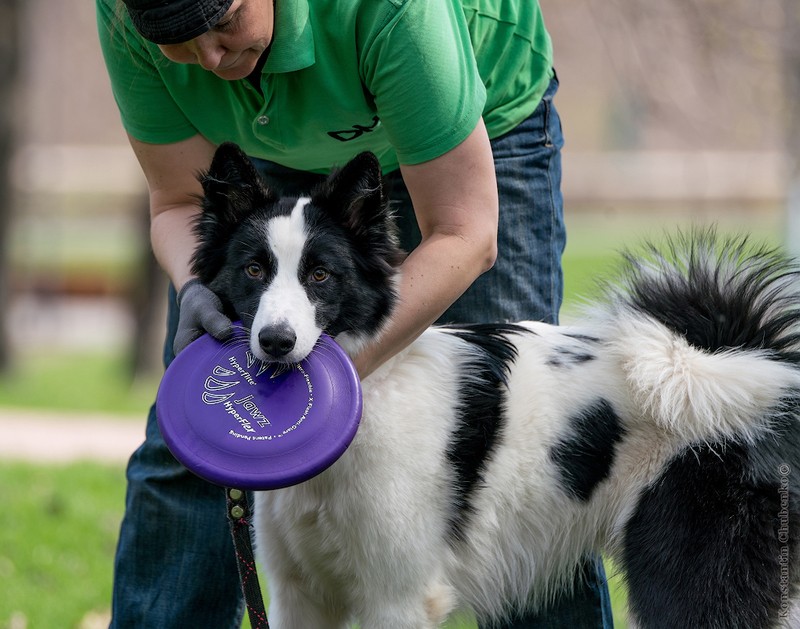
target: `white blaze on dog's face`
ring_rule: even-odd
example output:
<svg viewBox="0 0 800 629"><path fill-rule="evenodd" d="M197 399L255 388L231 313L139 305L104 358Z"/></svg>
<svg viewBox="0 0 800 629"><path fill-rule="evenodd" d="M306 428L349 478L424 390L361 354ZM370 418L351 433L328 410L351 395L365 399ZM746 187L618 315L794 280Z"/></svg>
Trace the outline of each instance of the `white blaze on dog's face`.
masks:
<svg viewBox="0 0 800 629"><path fill-rule="evenodd" d="M271 218L265 225L266 242L275 262L275 274L271 281L266 285L253 320L250 338L251 351L261 360L294 363L300 362L310 353L323 331L318 325L316 309L300 279L302 258L308 236L305 228L304 209L311 199L299 198L290 215Z"/></svg>
<svg viewBox="0 0 800 629"><path fill-rule="evenodd" d="M218 147L209 170L200 177L203 188L202 211L194 228L199 243L192 260L192 271L220 297L226 314L251 330L249 344L253 354L263 361L293 364L303 361L313 349L322 332L351 346L349 351L357 351L356 344L377 336L397 300L394 278L403 255L396 243L390 207L382 195L380 164L374 154L360 153L311 191L309 197L280 196L264 184L249 158L235 145L227 143Z"/></svg>

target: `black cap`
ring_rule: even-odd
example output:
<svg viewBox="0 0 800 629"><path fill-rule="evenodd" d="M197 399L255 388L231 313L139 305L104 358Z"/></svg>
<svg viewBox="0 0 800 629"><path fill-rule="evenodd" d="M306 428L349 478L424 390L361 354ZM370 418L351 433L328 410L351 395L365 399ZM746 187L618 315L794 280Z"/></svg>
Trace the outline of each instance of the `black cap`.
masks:
<svg viewBox="0 0 800 629"><path fill-rule="evenodd" d="M147 39L157 44L177 44L186 42L210 30L225 14L234 0L123 0L134 25L140 34Z"/></svg>

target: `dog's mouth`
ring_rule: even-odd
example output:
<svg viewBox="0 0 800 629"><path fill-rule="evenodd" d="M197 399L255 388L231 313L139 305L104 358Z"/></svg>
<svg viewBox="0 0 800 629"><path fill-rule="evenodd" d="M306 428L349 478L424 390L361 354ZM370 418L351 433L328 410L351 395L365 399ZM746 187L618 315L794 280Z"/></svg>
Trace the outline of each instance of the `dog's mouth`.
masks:
<svg viewBox="0 0 800 629"><path fill-rule="evenodd" d="M307 355L295 357L293 356L275 356L265 352L258 346L251 345L251 350L254 356L261 362L281 369L282 371L291 369L297 366L305 360Z"/></svg>
<svg viewBox="0 0 800 629"><path fill-rule="evenodd" d="M268 364L271 370L271 378L276 378L281 376L287 373L300 369L300 363L271 362L269 362L266 364Z"/></svg>
<svg viewBox="0 0 800 629"><path fill-rule="evenodd" d="M290 369L302 363L316 346L319 336L315 337L313 342L299 338L292 328L283 324L263 326L258 330L251 331L250 342L252 354L266 364L277 365Z"/></svg>

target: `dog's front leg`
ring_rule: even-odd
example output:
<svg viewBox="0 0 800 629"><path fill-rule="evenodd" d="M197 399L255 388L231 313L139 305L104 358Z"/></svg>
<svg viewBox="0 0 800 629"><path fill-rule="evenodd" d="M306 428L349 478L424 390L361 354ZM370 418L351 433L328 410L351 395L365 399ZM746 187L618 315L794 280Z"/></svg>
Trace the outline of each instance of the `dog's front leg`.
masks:
<svg viewBox="0 0 800 629"><path fill-rule="evenodd" d="M270 584L270 590L271 598L268 615L271 629L346 629L349 625L346 618L341 615L340 611L323 605L294 584L290 582L285 581L278 584Z"/></svg>
<svg viewBox="0 0 800 629"><path fill-rule="evenodd" d="M455 598L450 588L437 581L432 581L428 586L413 590L404 595L397 595L388 600L384 597L371 599L378 604L373 607L368 607L360 612L361 624L361 629L435 629L441 626L446 620L454 605Z"/></svg>

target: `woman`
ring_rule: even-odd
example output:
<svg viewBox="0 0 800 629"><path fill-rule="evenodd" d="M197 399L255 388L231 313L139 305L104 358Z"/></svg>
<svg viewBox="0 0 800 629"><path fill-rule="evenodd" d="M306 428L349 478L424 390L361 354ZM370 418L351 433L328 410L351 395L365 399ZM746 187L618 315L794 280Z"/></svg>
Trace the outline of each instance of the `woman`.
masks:
<svg viewBox="0 0 800 629"><path fill-rule="evenodd" d="M333 167L366 149L378 154L399 213L408 255L401 268L400 305L380 341L353 358L362 379L437 320L468 322L540 318L554 322L561 299L560 257L565 244L560 191L560 122L551 101L557 85L552 68L552 48L535 0L123 0L96 0L101 42L122 120L149 186L153 251L179 294L170 314L166 362L204 330L222 339L231 331L214 295L191 276L189 261L195 245L190 225L196 212L197 173L208 168L216 145L228 139L241 145L273 187L284 193L304 192ZM220 490L194 478L173 460L164 446L151 410L146 442L131 458L126 513L117 554L113 626L234 626L241 613L233 551L226 531ZM518 627L588 627L611 626L601 565L591 560L573 598L566 596L539 616L516 620Z"/></svg>

